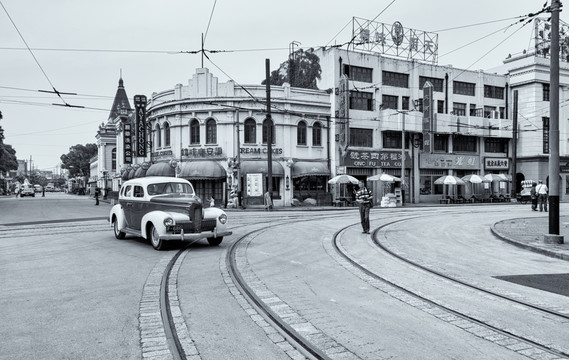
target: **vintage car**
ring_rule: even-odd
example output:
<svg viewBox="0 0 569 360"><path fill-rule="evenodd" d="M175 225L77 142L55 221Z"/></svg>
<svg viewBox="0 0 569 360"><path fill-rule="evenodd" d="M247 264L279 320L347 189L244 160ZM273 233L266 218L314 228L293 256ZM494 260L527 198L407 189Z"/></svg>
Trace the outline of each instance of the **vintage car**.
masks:
<svg viewBox="0 0 569 360"><path fill-rule="evenodd" d="M202 201L195 193L193 187L190 182L184 179L172 177L152 176L153 177L137 178L124 182L120 189L118 203L111 208L109 219L110 223L114 230L114 234L117 239L123 239L128 234L149 239L153 247L157 250L165 249L165 242L172 240L185 241L205 239L213 246L219 245L224 237L233 234L227 230L227 215L223 210L213 207L204 208Z"/></svg>
<svg viewBox="0 0 569 360"><path fill-rule="evenodd" d="M35 191L34 187L30 185L24 184L20 189L20 197L29 196L35 197Z"/></svg>

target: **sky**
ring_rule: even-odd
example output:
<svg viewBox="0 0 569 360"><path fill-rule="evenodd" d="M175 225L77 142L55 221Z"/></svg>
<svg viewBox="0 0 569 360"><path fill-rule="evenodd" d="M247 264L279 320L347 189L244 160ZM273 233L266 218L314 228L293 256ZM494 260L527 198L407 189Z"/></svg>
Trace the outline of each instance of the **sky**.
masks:
<svg viewBox="0 0 569 360"><path fill-rule="evenodd" d="M306 48L346 43L351 39L353 17L368 19L388 24L398 21L406 28L438 33L439 55L438 64L473 70L497 68L509 54L516 55L532 46L533 26L518 22L522 16L540 11L547 0L359 0L355 1L323 0L166 0L157 1L137 0L0 0L0 110L3 115L4 142L15 147L17 158L30 161L34 169L57 171L61 155L69 153L69 148L78 144L96 143L95 135L100 124L107 121L121 74L132 107L134 95L147 95L172 88L177 84L187 84L197 68L206 67L222 82L232 80L243 85L260 84L265 76L265 59L270 59L271 71L287 59L290 43L294 41ZM205 39L205 49L218 52L209 52L206 59L200 55L202 33ZM54 90L71 95L45 93ZM82 108L53 105L64 103ZM565 13L561 12L560 19L567 22Z"/></svg>

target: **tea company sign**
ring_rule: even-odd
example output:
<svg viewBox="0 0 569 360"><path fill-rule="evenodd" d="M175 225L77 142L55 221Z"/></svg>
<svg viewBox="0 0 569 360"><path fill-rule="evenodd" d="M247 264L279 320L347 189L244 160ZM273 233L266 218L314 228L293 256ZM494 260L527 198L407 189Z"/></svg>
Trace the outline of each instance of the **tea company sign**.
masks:
<svg viewBox="0 0 569 360"><path fill-rule="evenodd" d="M345 158L344 165L348 167L383 168L401 168L402 162L402 157L401 152L391 151L368 151L348 150ZM411 168L411 158L407 152L405 162L406 168Z"/></svg>

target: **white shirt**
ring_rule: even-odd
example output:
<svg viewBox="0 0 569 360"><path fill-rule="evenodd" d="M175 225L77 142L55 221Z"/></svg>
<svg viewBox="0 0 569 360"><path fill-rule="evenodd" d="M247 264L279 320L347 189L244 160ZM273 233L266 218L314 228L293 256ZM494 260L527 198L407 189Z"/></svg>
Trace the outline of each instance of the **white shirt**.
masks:
<svg viewBox="0 0 569 360"><path fill-rule="evenodd" d="M536 187L536 193L541 194L547 194L548 190L548 187L544 184L538 184Z"/></svg>

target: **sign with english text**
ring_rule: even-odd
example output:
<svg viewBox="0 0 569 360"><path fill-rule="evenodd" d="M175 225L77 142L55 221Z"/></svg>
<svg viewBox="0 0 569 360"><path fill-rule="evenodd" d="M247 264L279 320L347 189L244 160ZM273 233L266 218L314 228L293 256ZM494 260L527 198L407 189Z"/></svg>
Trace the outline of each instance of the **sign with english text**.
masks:
<svg viewBox="0 0 569 360"><path fill-rule="evenodd" d="M402 164L402 156L400 151L370 151L348 150L346 154L344 165L348 167L371 168L401 168ZM406 168L411 168L412 162L408 153L406 152L405 164Z"/></svg>

